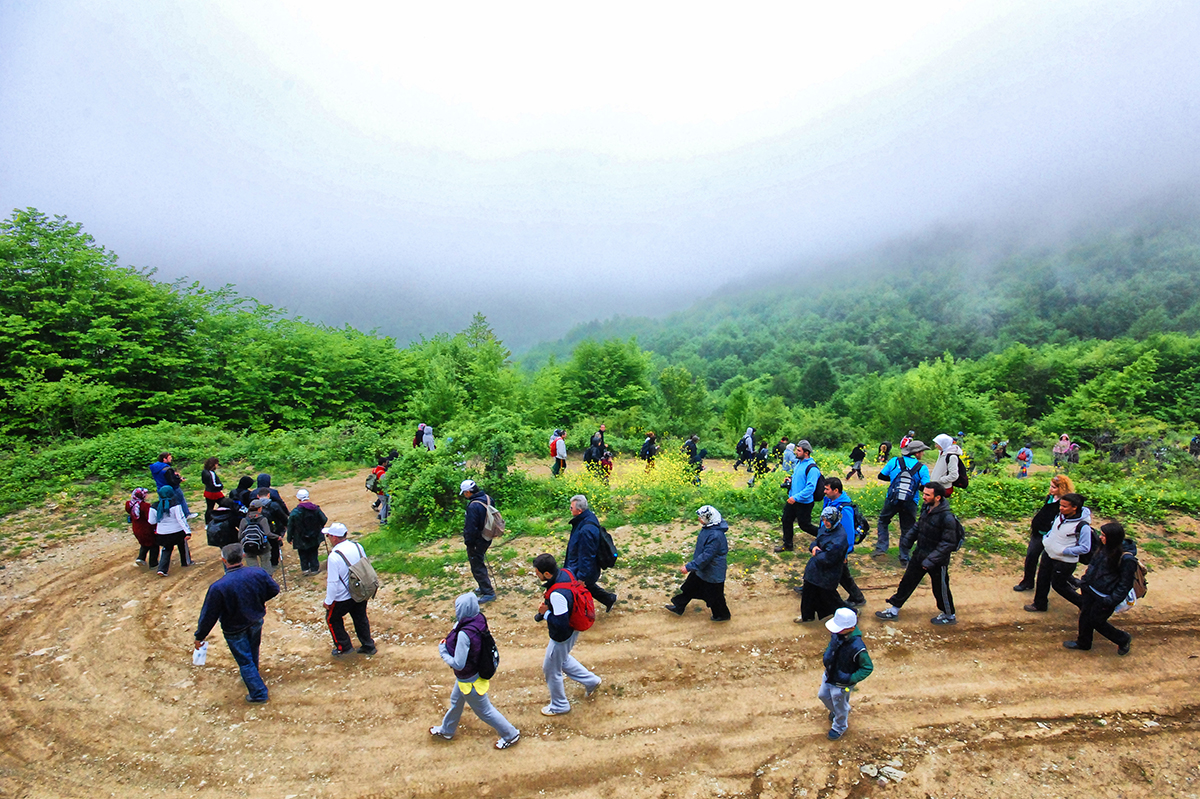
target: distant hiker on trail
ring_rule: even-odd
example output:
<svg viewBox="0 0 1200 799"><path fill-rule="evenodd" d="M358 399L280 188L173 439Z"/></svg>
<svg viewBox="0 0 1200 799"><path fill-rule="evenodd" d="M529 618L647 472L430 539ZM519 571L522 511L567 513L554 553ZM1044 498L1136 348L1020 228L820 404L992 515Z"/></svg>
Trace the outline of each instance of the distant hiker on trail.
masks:
<svg viewBox="0 0 1200 799"><path fill-rule="evenodd" d="M792 472L791 485L782 513L782 544L774 548L776 553L794 550L794 527L797 521L803 531L814 536L818 533L817 527L812 523L812 510L816 498L815 494L822 476L819 468L811 456L812 450L811 444L806 440L797 441L796 450L799 459Z"/></svg>
<svg viewBox="0 0 1200 799"><path fill-rule="evenodd" d="M855 525L855 508L850 496L844 492L844 487L840 478L832 477L825 482L822 509L835 506L841 514L841 527L847 538L847 554L853 552L858 532ZM848 562L843 560L839 585L847 591L846 605L853 608L865 606L866 599L849 570Z"/></svg>
<svg viewBox="0 0 1200 799"><path fill-rule="evenodd" d="M601 456L600 467L602 475L602 479L605 485L609 485L611 476L614 466L613 455L611 451L605 450Z"/></svg>
<svg viewBox="0 0 1200 799"><path fill-rule="evenodd" d="M557 477L567 469L567 449L564 436L564 431L556 428L550 441L550 451L554 460L551 469L552 476Z"/></svg>
<svg viewBox="0 0 1200 799"><path fill-rule="evenodd" d="M882 441L879 446L876 459L876 463L881 464L886 463L889 457L892 446L891 441Z"/></svg>
<svg viewBox="0 0 1200 799"><path fill-rule="evenodd" d="M569 713L572 708L565 691L564 676L582 684L588 697L592 696L601 683L601 678L588 670L572 656L572 651L577 642L581 630L589 628L594 620L594 607L587 589L566 569L560 569L553 555L542 553L533 560L534 575L543 583L545 592L535 620L547 622L549 640L543 663L543 671L550 695L550 703L540 710L544 716L555 716ZM588 619L589 606L592 615Z"/></svg>
<svg viewBox="0 0 1200 799"><path fill-rule="evenodd" d="M681 567L681 571L686 577L679 591L665 607L677 616L683 615L689 602L694 599L704 601L711 613L711 621L720 622L731 620L731 614L725 598L728 546L727 537L728 523L723 520L720 513L710 505L704 505L696 512L702 526L697 537L692 559Z"/></svg>
<svg viewBox="0 0 1200 799"><path fill-rule="evenodd" d="M922 441L914 440L901 450L901 455L890 460L879 473L878 479L890 483L877 523L877 538L872 557L886 556L889 546L888 526L895 516L899 515L899 531L901 535L916 523L918 503L922 486L929 482L929 471L920 461L921 453L928 449ZM899 555L901 564L907 564L909 556L907 551L901 547Z"/></svg>
<svg viewBox="0 0 1200 799"><path fill-rule="evenodd" d="M755 484L756 480L771 471L768 455L768 445L764 441L760 446L758 451L753 455L748 465L748 469L751 473L751 477L747 484L751 487Z"/></svg>
<svg viewBox="0 0 1200 799"><path fill-rule="evenodd" d="M159 557L159 542L156 535L156 527L149 522L149 518L151 506L147 500L149 492L146 488L135 488L125 506L126 512L134 535L140 546L139 553L135 561L135 565L156 567Z"/></svg>
<svg viewBox="0 0 1200 799"><path fill-rule="evenodd" d="M783 455L790 443L787 436L783 436L771 449L771 458L777 461L782 461Z"/></svg>
<svg viewBox="0 0 1200 799"><path fill-rule="evenodd" d="M646 472L653 470L655 457L659 450L655 433L653 431L649 431L639 451L639 456L646 464Z"/></svg>
<svg viewBox="0 0 1200 799"><path fill-rule="evenodd" d="M176 547L179 551L181 567L192 565L186 544L192 533L183 509L181 494L176 493L168 484L158 488L159 501L150 507L148 520L150 524L156 525L156 534L160 552L157 568L157 574L165 578L168 574L172 552Z"/></svg>
<svg viewBox="0 0 1200 799"><path fill-rule="evenodd" d="M606 426L602 423L596 432L592 436L590 440L590 445L599 447L601 452L607 447L605 439Z"/></svg>
<svg viewBox="0 0 1200 799"><path fill-rule="evenodd" d="M492 542L484 537L484 527L487 520L486 505L493 505L491 498L479 488L473 480L464 480L460 485L460 495L467 499L464 521L463 536L471 572L477 583L479 600L481 604L494 601L496 597L495 590L491 582L486 561L486 552Z"/></svg>
<svg viewBox="0 0 1200 799"><path fill-rule="evenodd" d="M611 610L617 599L617 594L604 589L597 584L601 571L598 559L602 543L599 520L589 506L585 495L576 495L570 498L571 530L563 565L583 583L596 602L604 605L607 613Z"/></svg>
<svg viewBox="0 0 1200 799"><path fill-rule="evenodd" d="M745 434L738 442L736 446L736 450L737 458L734 465L735 472L741 464L747 462L752 458L756 451L754 439L754 427L748 427Z"/></svg>
<svg viewBox="0 0 1200 799"><path fill-rule="evenodd" d="M386 513L381 510L381 506L386 500L386 493L383 482L384 477L388 470L388 466L385 458L379 458L376 466L371 469L365 483L367 490L371 491L377 496L371 508L380 512L380 522L386 521Z"/></svg>
<svg viewBox="0 0 1200 799"><path fill-rule="evenodd" d="M848 551L847 535L842 526L842 513L839 505L830 505L823 508L820 519L821 524L815 540L809 548L810 557L805 567L801 592L801 615L794 620L798 623L808 622L831 615L844 605L837 591Z"/></svg>
<svg viewBox="0 0 1200 799"><path fill-rule="evenodd" d="M912 430L909 430L907 434L901 438L900 445L902 451L913 439L916 433Z"/></svg>
<svg viewBox="0 0 1200 799"><path fill-rule="evenodd" d="M494 744L495 749L507 749L519 742L520 732L492 704L487 695L494 669L492 646L485 644L485 633L490 638L487 620L480 610L477 598L473 593L465 593L455 599L455 615L457 623L439 645L439 653L444 662L453 670L456 680L451 695L450 705L440 725L429 728L430 736L451 741L456 733L464 705L470 705L478 718L493 728L500 737ZM490 677L482 677L481 668L485 668Z"/></svg>
<svg viewBox="0 0 1200 799"><path fill-rule="evenodd" d="M240 477L237 486L230 496L240 507L243 513L248 511L251 501L255 498L253 494L254 479L247 475Z"/></svg>
<svg viewBox="0 0 1200 799"><path fill-rule="evenodd" d="M699 434L694 434L682 445L682 450L687 458L687 466L692 476L691 482L695 485L700 485L701 481L700 475L704 468L703 460L707 455L707 450L699 448Z"/></svg>
<svg viewBox="0 0 1200 799"><path fill-rule="evenodd" d="M1017 478L1022 479L1028 477L1029 471L1029 467L1033 462L1034 456L1031 443L1026 443L1018 452L1016 456L1016 460L1018 464L1018 471Z"/></svg>
<svg viewBox="0 0 1200 799"><path fill-rule="evenodd" d="M1030 535L1024 562L1024 570L1022 580L1012 588L1015 592L1029 591L1034 589L1038 567L1044 547L1044 536L1049 532L1060 512L1059 502L1062 497L1075 491L1071 477L1061 474L1051 478L1047 497L1032 519L1030 526ZM1090 521L1090 509L1083 508L1083 518Z"/></svg>
<svg viewBox="0 0 1200 799"><path fill-rule="evenodd" d="M1052 449L1053 463L1054 468L1059 468L1061 464L1067 464L1071 450L1071 441L1069 435L1063 433Z"/></svg>
<svg viewBox="0 0 1200 799"><path fill-rule="evenodd" d="M1200 458L1200 433L1194 436L1189 443L1188 452L1193 457ZM1076 451L1078 447L1076 444ZM1078 462L1076 459L1074 462Z"/></svg>
<svg viewBox="0 0 1200 799"><path fill-rule="evenodd" d="M279 541L279 536L273 529L270 519L273 504L268 493L263 494L251 502L249 511L239 524L239 543L242 547L244 556L248 563L271 573L279 561L271 557Z"/></svg>
<svg viewBox="0 0 1200 799"><path fill-rule="evenodd" d="M786 447L782 456L781 464L781 468L784 473L790 476L793 472L795 465L798 461L795 451L795 443L789 443Z"/></svg>
<svg viewBox="0 0 1200 799"><path fill-rule="evenodd" d="M428 451L434 451L436 447L433 427L427 424L424 427L422 434L422 443Z"/></svg>
<svg viewBox="0 0 1200 799"><path fill-rule="evenodd" d="M173 455L168 452L162 452L159 457L158 461L150 465L150 472L155 481L156 487L171 486L178 498L178 502L182 507L184 515L189 519L195 517L188 508L182 489L182 483L185 479L173 467Z"/></svg>
<svg viewBox="0 0 1200 799"><path fill-rule="evenodd" d="M930 620L933 625L952 625L958 623L949 584L948 567L951 555L960 544L959 523L946 502L944 489L939 483L930 483L921 490L924 503L918 523L904 532L900 544L903 552L915 542L916 548L896 591L888 600L888 607L874 615L883 620L896 620L900 610L923 579L928 574L939 614Z"/></svg>
<svg viewBox="0 0 1200 799"><path fill-rule="evenodd" d="M219 620L224 637L248 691L244 701L254 704L266 703L269 697L268 690L259 672L259 657L262 628L266 610L265 603L279 594L279 585L262 569L244 565L243 553L240 544L230 544L222 549L221 557L226 573L208 588L194 636L194 647L199 650L213 627Z"/></svg>
<svg viewBox="0 0 1200 799"><path fill-rule="evenodd" d="M211 521L212 512L217 503L224 498L224 487L216 473L216 468L220 465L217 457L210 457L205 461L201 476L204 487L203 495L206 502L205 524Z"/></svg>
<svg viewBox="0 0 1200 799"><path fill-rule="evenodd" d="M838 609L826 625L831 634L831 640L823 655L824 672L818 696L828 711L831 724L827 737L831 740L838 740L847 731L851 689L873 672L873 665L857 626L857 614L849 608Z"/></svg>
<svg viewBox="0 0 1200 799"><path fill-rule="evenodd" d="M962 458L962 450L947 433L935 436L934 441L939 453L934 465L930 471L929 482L941 484L946 491L946 498L950 500L956 485L962 485L966 479L966 471Z"/></svg>
<svg viewBox="0 0 1200 799"><path fill-rule="evenodd" d="M330 554L327 560L327 588L324 602L327 626L331 633L334 644L331 654L336 657L352 651L352 643L344 625L344 616L348 613L351 617L360 645L356 651L360 654L368 656L376 654L377 650L371 634L366 600L360 602L353 599L349 587L350 568L366 555L360 544L347 540L349 534L345 525L335 522L322 531L330 547Z"/></svg>
<svg viewBox="0 0 1200 799"><path fill-rule="evenodd" d="M229 544L239 542L239 525L244 513L236 502L230 496L218 501L211 514L211 519L206 526L207 543L220 549Z"/></svg>
<svg viewBox="0 0 1200 799"><path fill-rule="evenodd" d="M858 443L852 450L849 457L852 466L846 476L847 479L856 474L860 480L865 479L861 470L862 464L866 457L865 443Z"/></svg>
<svg viewBox="0 0 1200 799"><path fill-rule="evenodd" d="M1080 612L1077 639L1063 642L1066 649L1085 651L1092 647L1093 634L1096 630L1118 646L1118 655L1124 656L1130 652L1132 635L1113 626L1109 621L1117 607L1126 600L1134 586L1138 565L1136 544L1126 538L1123 526L1116 521L1101 525L1099 536L1101 547L1093 555L1082 580Z"/></svg>
<svg viewBox="0 0 1200 799"><path fill-rule="evenodd" d="M1079 607L1081 603L1080 597L1068 579L1075 571L1081 556L1090 561L1093 533L1090 523L1090 510L1086 509L1084 497L1076 493L1066 493L1059 500L1059 512L1043 540L1044 549L1040 557L1032 603L1023 607L1028 612L1047 612L1049 594L1051 587L1069 602Z"/></svg>
<svg viewBox="0 0 1200 799"><path fill-rule="evenodd" d="M412 448L416 449L423 446L425 423L419 423L412 442Z"/></svg>
<svg viewBox="0 0 1200 799"><path fill-rule="evenodd" d="M300 562L302 575L316 575L320 572L319 550L322 540L322 530L328 523L327 517L317 504L311 502L309 492L303 488L295 493L299 504L290 512L287 523L286 540L295 547Z"/></svg>
<svg viewBox="0 0 1200 799"><path fill-rule="evenodd" d="M604 448L597 441L597 437L594 435L589 445L584 451L583 456L583 460L585 471L598 478L603 479L602 469L600 463L603 457Z"/></svg>
<svg viewBox="0 0 1200 799"><path fill-rule="evenodd" d="M286 533L289 512L278 492L269 486L269 475L259 475L259 487L256 492L258 501L265 501L264 514L269 524L271 534L269 540L271 551L270 563L272 568L277 567L281 559L283 539ZM263 478L266 478L266 485L263 484Z"/></svg>

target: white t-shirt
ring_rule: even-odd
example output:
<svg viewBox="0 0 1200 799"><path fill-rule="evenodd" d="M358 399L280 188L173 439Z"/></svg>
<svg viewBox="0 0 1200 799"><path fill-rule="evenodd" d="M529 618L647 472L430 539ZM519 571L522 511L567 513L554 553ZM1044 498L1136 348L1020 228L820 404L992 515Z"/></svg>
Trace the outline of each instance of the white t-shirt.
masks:
<svg viewBox="0 0 1200 799"><path fill-rule="evenodd" d="M348 583L349 566L355 563L365 555L360 544L346 539L332 549L327 561L327 588L325 604L330 604L351 599Z"/></svg>

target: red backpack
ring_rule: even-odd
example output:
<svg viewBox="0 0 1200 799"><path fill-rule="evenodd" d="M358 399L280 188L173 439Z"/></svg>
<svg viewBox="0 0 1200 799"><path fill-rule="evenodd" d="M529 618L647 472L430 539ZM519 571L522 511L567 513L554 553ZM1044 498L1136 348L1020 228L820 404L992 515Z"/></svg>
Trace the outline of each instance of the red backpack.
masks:
<svg viewBox="0 0 1200 799"><path fill-rule="evenodd" d="M560 588L567 588L572 593L572 600L568 622L572 629L578 631L585 631L594 625L596 617L594 600L591 594L583 583L575 578L571 571L564 569L559 570L570 577L570 581L555 583L544 593L544 600L549 606L551 593Z"/></svg>
<svg viewBox="0 0 1200 799"><path fill-rule="evenodd" d="M555 436L549 443L549 448L551 457L557 457L556 443L561 437Z"/></svg>

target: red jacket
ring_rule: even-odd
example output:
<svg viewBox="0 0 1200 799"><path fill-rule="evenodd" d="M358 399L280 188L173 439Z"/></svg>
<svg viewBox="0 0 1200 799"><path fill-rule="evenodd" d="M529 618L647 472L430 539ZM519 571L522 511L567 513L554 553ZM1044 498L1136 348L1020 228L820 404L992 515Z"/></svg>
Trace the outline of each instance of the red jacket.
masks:
<svg viewBox="0 0 1200 799"><path fill-rule="evenodd" d="M125 508L131 520L133 532L140 545L145 546L157 547L159 544L156 538L156 525L150 524L148 520L150 508L150 504L144 501L139 503L139 517L133 518L133 502L130 500L125 503Z"/></svg>

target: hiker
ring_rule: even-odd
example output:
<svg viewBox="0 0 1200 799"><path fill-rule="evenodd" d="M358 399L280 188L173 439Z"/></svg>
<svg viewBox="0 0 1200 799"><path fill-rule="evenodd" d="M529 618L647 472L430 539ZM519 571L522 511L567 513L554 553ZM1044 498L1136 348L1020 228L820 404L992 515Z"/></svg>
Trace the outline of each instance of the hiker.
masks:
<svg viewBox="0 0 1200 799"><path fill-rule="evenodd" d="M728 545L727 537L728 525L717 510L710 505L704 505L696 512L702 526L697 536L692 559L681 567L681 571L686 577L679 591L665 607L677 616L682 616L691 599L703 600L711 612L712 621L719 622L730 621L731 615L725 597Z"/></svg>
<svg viewBox="0 0 1200 799"><path fill-rule="evenodd" d="M851 452L849 458L851 462L851 467L846 476L847 479L856 474L860 480L865 479L861 470L862 464L866 457L865 443L857 443Z"/></svg>
<svg viewBox="0 0 1200 799"><path fill-rule="evenodd" d="M1084 498L1076 493L1066 493L1059 500L1059 512L1043 539L1044 548L1039 560L1032 603L1024 606L1026 612L1046 612L1048 608L1048 596L1051 588L1077 607L1081 605L1080 597L1068 579L1074 573L1081 556L1086 556L1091 552L1093 532L1090 523L1090 513L1084 517Z"/></svg>
<svg viewBox="0 0 1200 799"><path fill-rule="evenodd" d="M745 434L738 442L736 446L736 450L737 458L734 465L735 472L741 464L749 461L756 451L754 440L754 427L748 427Z"/></svg>
<svg viewBox="0 0 1200 799"><path fill-rule="evenodd" d="M749 463L747 468L752 474L747 486L753 487L757 479L762 476L769 473L771 469L768 457L768 444L764 441L760 446L758 451L754 454Z"/></svg>
<svg viewBox="0 0 1200 799"><path fill-rule="evenodd" d="M436 447L434 435L434 431L431 425L426 424L422 433L422 443L428 451L434 451Z"/></svg>
<svg viewBox="0 0 1200 799"><path fill-rule="evenodd" d="M460 484L460 495L466 497L467 505L465 510L463 536L471 572L477 583L479 602L483 604L494 601L496 597L495 590L490 579L486 559L486 552L492 542L483 537L483 532L487 517L486 505L493 505L491 498L478 487L475 481L467 479Z"/></svg>
<svg viewBox="0 0 1200 799"><path fill-rule="evenodd" d="M367 601L357 602L351 596L349 588L349 573L352 566L366 555L360 544L348 540L348 531L345 525L335 522L322 530L331 549L327 562L327 588L324 602L327 626L331 633L334 645L330 655L337 657L352 651L352 643L344 624L344 616L349 613L360 645L355 652L368 656L376 654L377 650L371 634L367 610Z"/></svg>
<svg viewBox="0 0 1200 799"><path fill-rule="evenodd" d="M584 450L582 458L584 466L586 472L598 478L603 479L602 469L600 463L602 459L604 450L601 444L597 442L597 437L594 435L588 447Z"/></svg>
<svg viewBox="0 0 1200 799"><path fill-rule="evenodd" d="M1029 591L1034 589L1038 565L1044 548L1043 538L1050 530L1060 511L1059 502L1060 498L1069 493L1074 493L1074 484L1070 477L1064 474L1051 477L1048 496L1031 521L1030 528L1030 535L1024 562L1024 570L1022 580L1012 588L1015 592ZM1085 507L1082 512L1085 519L1090 520L1091 512Z"/></svg>
<svg viewBox="0 0 1200 799"><path fill-rule="evenodd" d="M1061 464L1067 463L1071 449L1071 441L1069 435L1063 433L1052 449L1053 465L1055 469L1059 468Z"/></svg>
<svg viewBox="0 0 1200 799"><path fill-rule="evenodd" d="M781 461L781 468L784 473L790 476L793 473L795 464L799 461L794 451L796 446L794 443L788 443L784 450Z"/></svg>
<svg viewBox="0 0 1200 799"><path fill-rule="evenodd" d="M549 639L543 663L543 671L550 695L550 703L540 709L544 716L555 716L569 713L571 709L564 687L564 675L583 685L587 696L592 697L602 680L579 663L571 654L581 631L572 625L572 613L582 614L583 609L576 605L588 598L586 590L567 569L560 569L553 555L544 553L537 556L532 563L535 573L545 589L543 600L535 617L537 621L546 620Z"/></svg>
<svg viewBox="0 0 1200 799"><path fill-rule="evenodd" d="M961 484L965 471L962 460L962 449L949 434L940 434L934 437L934 443L939 453L932 468L929 473L929 481L941 484L946 490L946 498L951 499L956 483Z"/></svg>
<svg viewBox="0 0 1200 799"><path fill-rule="evenodd" d="M655 433L653 431L649 431L639 451L639 457L646 462L646 472L653 470L655 458L659 450Z"/></svg>
<svg viewBox="0 0 1200 799"><path fill-rule="evenodd" d="M259 475L260 486L256 493L258 500L266 503L263 507L265 516L269 524L271 534L269 538L270 550L270 562L272 569L278 566L281 560L283 539L286 533L289 512L277 490L269 487L269 475ZM265 476L267 480L267 485L263 485L262 480ZM252 501L251 507L255 506Z"/></svg>
<svg viewBox="0 0 1200 799"><path fill-rule="evenodd" d="M596 432L592 435L590 442L592 446L597 446L602 451L607 448L605 438L606 426L602 423Z"/></svg>
<svg viewBox="0 0 1200 799"><path fill-rule="evenodd" d="M267 492L250 502L250 508L246 516L239 522L238 543L242 546L244 557L249 564L259 567L271 573L277 563L271 556L279 536L273 529L270 519L272 501Z"/></svg>
<svg viewBox="0 0 1200 799"><path fill-rule="evenodd" d="M156 489L165 486L170 486L176 495L186 517L190 519L195 517L188 508L182 489L182 482L186 479L173 468L173 455L168 452L162 452L159 457L158 461L150 465L150 472L155 481Z"/></svg>
<svg viewBox="0 0 1200 799"><path fill-rule="evenodd" d="M888 600L888 608L875 614L879 619L892 620L898 619L899 611L927 573L930 578L931 586L939 612L930 622L936 626L957 624L955 609L949 585L948 570L951 555L960 542L958 531L959 524L945 499L945 489L938 483L930 483L921 489L924 502L918 522L903 534L900 545L903 552L916 543L916 548L896 591Z"/></svg>
<svg viewBox="0 0 1200 799"><path fill-rule="evenodd" d="M832 477L825 482L822 509L829 507L837 507L841 514L841 526L847 537L847 554L853 552L858 531L855 525L855 507L849 495L844 493L844 487L840 478ZM843 561L839 585L847 591L846 605L852 608L863 607L866 603L866 599L850 572L847 559Z"/></svg>
<svg viewBox="0 0 1200 799"><path fill-rule="evenodd" d="M850 709L850 690L873 672L873 665L857 626L857 614L849 608L838 609L825 626L831 632L831 639L823 655L824 671L818 697L828 710L831 727L826 736L831 740L837 740L844 735L848 727L848 716Z"/></svg>
<svg viewBox="0 0 1200 799"><path fill-rule="evenodd" d="M267 703L269 692L259 672L259 655L263 622L266 612L265 603L279 594L279 586L267 573L258 568L244 565L243 553L240 544L233 543L221 549L221 558L226 573L209 586L194 635L194 647L200 649L213 626L219 621L223 635L237 665L242 679L248 691L245 701L254 704Z"/></svg>
<svg viewBox="0 0 1200 799"><path fill-rule="evenodd" d="M789 445L789 438L786 436L782 436L779 441L771 449L771 458L781 461L784 453Z"/></svg>
<svg viewBox="0 0 1200 799"><path fill-rule="evenodd" d="M237 486L231 494L231 498L239 505L243 513L248 511L250 503L255 498L252 491L254 483L254 479L247 475L243 475L239 480Z"/></svg>
<svg viewBox="0 0 1200 799"><path fill-rule="evenodd" d="M206 526L211 520L213 509L220 500L224 498L224 487L215 471L219 465L219 458L211 457L205 461L201 474L202 482L204 486L203 496L206 502L206 510L204 520Z"/></svg>
<svg viewBox="0 0 1200 799"><path fill-rule="evenodd" d="M557 477L567 469L567 450L564 435L564 431L560 429L556 429L550 441L550 448L552 456L554 459L551 469L552 476Z"/></svg>
<svg viewBox="0 0 1200 799"><path fill-rule="evenodd" d="M416 449L423 445L424 431L426 425L423 423L419 423L412 442L412 448Z"/></svg>
<svg viewBox="0 0 1200 799"><path fill-rule="evenodd" d="M386 491L384 487L383 480L389 468L386 458L379 458L375 467L372 468L367 480L367 487L377 496L371 508L378 512L381 523L386 521L387 511L380 508L387 500ZM373 475L374 480L370 479Z"/></svg>
<svg viewBox="0 0 1200 799"><path fill-rule="evenodd" d="M482 614L475 593L465 593L456 598L455 615L457 623L439 645L439 653L444 662L453 670L456 679L451 695L450 705L439 726L429 728L430 736L451 741L456 733L464 705L470 705L478 718L493 728L500 737L494 744L495 749L507 749L519 742L520 732L492 704L487 695L491 679L480 676L480 668L484 658L493 658L492 648L483 646L483 634L489 629L486 617Z"/></svg>
<svg viewBox="0 0 1200 799"><path fill-rule="evenodd" d="M915 431L909 430L907 434L901 438L899 445L902 451L907 446L914 440L915 435Z"/></svg>
<svg viewBox="0 0 1200 799"><path fill-rule="evenodd" d="M127 515L132 528L132 532L139 544L139 553L134 563L139 566L156 566L159 558L159 544L156 534L156 527L148 521L151 507L147 500L149 489L139 487L134 489L129 500L125 504Z"/></svg>
<svg viewBox="0 0 1200 799"><path fill-rule="evenodd" d="M1118 645L1118 655L1127 655L1130 650L1132 635L1113 626L1109 621L1115 610L1128 596L1134 585L1138 565L1136 544L1126 538L1124 527L1118 521L1101 525L1099 536L1102 547L1094 554L1082 578L1081 601L1077 638L1063 643L1066 649L1086 651L1092 647L1094 630Z"/></svg>
<svg viewBox="0 0 1200 799"><path fill-rule="evenodd" d="M877 453L876 463L881 464L886 463L889 458L892 447L892 443L889 441L884 441L880 443Z"/></svg>
<svg viewBox="0 0 1200 799"><path fill-rule="evenodd" d="M612 452L606 449L602 455L599 463L602 476L602 480L605 485L609 485L610 480L614 465Z"/></svg>
<svg viewBox="0 0 1200 799"><path fill-rule="evenodd" d="M878 479L890 483L877 523L877 540L872 553L873 557L886 556L889 546L889 524L894 517L899 515L899 538L916 523L918 500L923 485L929 482L929 471L921 462L921 453L929 448L920 440L914 440L901 449L901 455L890 460L879 473ZM901 546L899 553L900 564L908 564L909 553Z"/></svg>
<svg viewBox="0 0 1200 799"><path fill-rule="evenodd" d="M794 550L794 527L797 521L802 530L810 535L817 536L818 529L812 522L812 512L818 482L822 477L819 467L811 457L812 449L811 445L807 440L803 439L796 444L798 459L792 473L789 494L782 511L782 544L774 548L776 553Z"/></svg>
<svg viewBox="0 0 1200 799"><path fill-rule="evenodd" d="M239 525L244 513L231 497L226 497L217 503L212 512L211 519L206 526L207 541L210 546L214 546L220 549L229 544L239 542Z"/></svg>
<svg viewBox="0 0 1200 799"><path fill-rule="evenodd" d="M187 544L191 532L182 502L182 495L176 492L168 485L164 485L158 489L159 500L150 509L148 519L149 523L156 526L156 538L160 551L156 571L161 578L168 575L170 561L173 549L178 549L182 568L191 565Z"/></svg>
<svg viewBox="0 0 1200 799"><path fill-rule="evenodd" d="M839 505L830 505L823 508L820 518L821 525L815 540L810 547L810 557L805 567L801 592L801 614L794 621L801 623L812 621L832 614L844 605L837 591L848 550L846 534L842 526L842 513Z"/></svg>
<svg viewBox="0 0 1200 799"><path fill-rule="evenodd" d="M691 481L693 485L700 485L700 473L704 470L703 460L707 452L698 448L699 434L693 434L682 445L681 450L687 459L687 469L691 476Z"/></svg>
<svg viewBox="0 0 1200 799"><path fill-rule="evenodd" d="M286 539L295 548L300 562L302 575L316 575L320 572L319 549L322 539L322 530L328 523L327 517L318 505L310 501L309 491L301 489L295 494L299 504L291 512L288 517L286 533Z"/></svg>
<svg viewBox="0 0 1200 799"><path fill-rule="evenodd" d="M602 542L599 522L595 514L589 507L586 497L580 494L570 498L571 531L564 560L564 567L583 583L596 602L605 605L606 612L610 612L617 599L616 593L610 592L601 587L597 583L601 573L598 556Z"/></svg>
<svg viewBox="0 0 1200 799"><path fill-rule="evenodd" d="M1033 462L1034 456L1031 443L1026 443L1018 452L1016 456L1016 460L1019 466L1018 470L1017 479L1023 479L1028 477L1029 467Z"/></svg>

